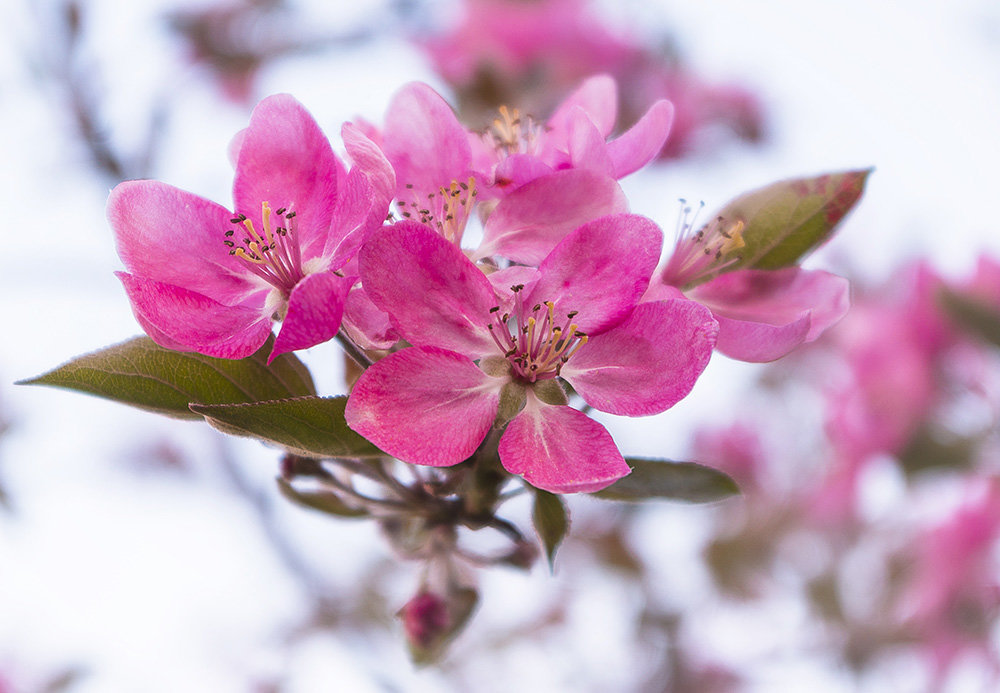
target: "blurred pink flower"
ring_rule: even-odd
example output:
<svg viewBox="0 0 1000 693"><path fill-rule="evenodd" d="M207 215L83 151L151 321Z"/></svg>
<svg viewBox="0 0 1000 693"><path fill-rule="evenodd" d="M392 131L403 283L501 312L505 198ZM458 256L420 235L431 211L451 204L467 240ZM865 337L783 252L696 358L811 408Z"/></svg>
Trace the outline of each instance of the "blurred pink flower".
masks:
<svg viewBox="0 0 1000 693"><path fill-rule="evenodd" d="M927 647L935 680L941 682L954 661L965 651L976 652L990 662L995 677L1000 671L1000 660L991 641L991 625L1000 613L1000 581L996 575L993 553L1000 531L1000 483L994 478L972 489L965 502L953 516L915 539L911 548L913 560L912 571L903 600L904 618L916 636Z"/></svg>
<svg viewBox="0 0 1000 693"><path fill-rule="evenodd" d="M597 491L630 471L605 427L567 405L555 378L563 378L592 407L615 415L640 416L662 412L687 395L709 358L717 327L706 310L689 301L673 300L637 305L658 258L662 237L656 225L641 217L614 214L583 225L557 244L537 269L517 266L487 276L458 249L422 225L404 221L372 233L360 254L362 283L374 303L389 314L396 330L413 345L375 363L358 379L346 409L347 424L390 454L410 463L448 467L469 458L490 431L503 407L510 422L499 442L500 461L509 472L521 475L534 486L557 493Z"/></svg>
<svg viewBox="0 0 1000 693"><path fill-rule="evenodd" d="M235 214L206 199L156 181L128 181L116 187L109 198L108 215L126 271L119 273L139 323L160 346L225 358L242 359L257 350L270 335L272 318L284 323L270 356L305 348L332 338L339 329L346 294L357 279L336 273L358 249L364 231L382 222L386 211L377 209L367 175L356 166L349 175L314 120L300 104L287 94L265 98L253 111L249 127L234 140L236 168L233 190Z"/></svg>
<svg viewBox="0 0 1000 693"><path fill-rule="evenodd" d="M675 54L660 53L645 47L639 39L624 31L609 29L610 24L592 10L593 4L587 0L464 0L459 20L449 31L419 41L429 55L436 71L456 89L463 103L480 111L489 111L505 103L518 103L522 113L542 113L554 108L557 99L570 92L581 79L601 72L612 76L622 89L620 106L625 123L637 122L650 103L667 98L674 106L674 128L666 146L659 150L660 157L676 157L688 153L707 130L721 125L743 139L754 140L761 138L763 117L759 103L749 91L733 85L710 85L684 66Z"/></svg>

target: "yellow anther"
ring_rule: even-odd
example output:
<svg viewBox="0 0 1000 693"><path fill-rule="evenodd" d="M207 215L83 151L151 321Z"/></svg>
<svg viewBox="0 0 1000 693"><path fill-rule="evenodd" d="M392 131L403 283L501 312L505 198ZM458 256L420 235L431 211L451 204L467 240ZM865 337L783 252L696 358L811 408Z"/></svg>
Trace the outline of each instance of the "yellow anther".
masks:
<svg viewBox="0 0 1000 693"><path fill-rule="evenodd" d="M723 254L727 254L733 250L737 250L746 246L742 233L745 226L744 222L741 220L734 223L732 227L722 234L726 239L719 249Z"/></svg>

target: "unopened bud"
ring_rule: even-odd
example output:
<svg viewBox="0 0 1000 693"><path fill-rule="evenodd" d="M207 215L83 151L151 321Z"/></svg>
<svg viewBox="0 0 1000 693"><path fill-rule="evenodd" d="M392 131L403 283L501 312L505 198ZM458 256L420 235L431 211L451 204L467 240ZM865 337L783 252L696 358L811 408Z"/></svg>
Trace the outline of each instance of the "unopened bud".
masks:
<svg viewBox="0 0 1000 693"><path fill-rule="evenodd" d="M447 634L451 623L451 619L447 605L443 598L431 592L423 591L412 598L398 613L403 622L404 631L411 646L416 650L422 651L429 650Z"/></svg>

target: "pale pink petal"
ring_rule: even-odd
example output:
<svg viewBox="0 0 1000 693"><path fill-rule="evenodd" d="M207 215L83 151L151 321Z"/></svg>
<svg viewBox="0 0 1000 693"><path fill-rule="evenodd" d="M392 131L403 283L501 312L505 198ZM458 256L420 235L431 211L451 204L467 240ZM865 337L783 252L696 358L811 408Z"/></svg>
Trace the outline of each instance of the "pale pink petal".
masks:
<svg viewBox="0 0 1000 693"><path fill-rule="evenodd" d="M607 152L613 164L613 176L619 179L641 168L658 156L666 141L674 116L674 108L670 102L662 100L655 103L634 126L617 138L607 144Z"/></svg>
<svg viewBox="0 0 1000 693"><path fill-rule="evenodd" d="M725 274L688 292L689 297L709 307L720 323L720 334L717 348L726 355L741 360L755 362L771 361L784 355L800 343L814 340L844 315L849 307L849 284L844 278L822 271L792 267L776 271L744 270Z"/></svg>
<svg viewBox="0 0 1000 693"><path fill-rule="evenodd" d="M532 486L555 493L594 492L606 487L631 471L607 430L600 424L569 406L544 404L530 394L526 406L509 424L500 441L498 449L502 465L510 473L520 475Z"/></svg>
<svg viewBox="0 0 1000 693"><path fill-rule="evenodd" d="M342 127L341 134L347 151L354 165L352 173L356 170L364 175L371 188L372 201L371 206L376 212L382 214L377 223L382 223L387 215L390 203L395 194L396 188L395 172L379 146L371 138L365 134L362 128L352 123L345 123Z"/></svg>
<svg viewBox="0 0 1000 693"><path fill-rule="evenodd" d="M236 133L230 141L227 151L227 156L231 165L235 169L245 136L246 132L245 128Z"/></svg>
<svg viewBox="0 0 1000 693"><path fill-rule="evenodd" d="M728 357L746 362L761 363L773 361L784 356L803 342L810 329L810 319L808 313L801 314L799 318L783 325L772 325L768 323L731 319L719 313L715 313L720 329L717 349Z"/></svg>
<svg viewBox="0 0 1000 693"><path fill-rule="evenodd" d="M373 231L358 255L364 289L376 305L388 313L398 331L414 345L439 346L476 357L495 352L497 348L487 329L490 319L489 309L498 304L488 278L458 248L422 224L405 221Z"/></svg>
<svg viewBox="0 0 1000 693"><path fill-rule="evenodd" d="M536 179L552 173L554 169L536 156L528 154L511 154L503 159L495 168L492 175L491 184L481 190L487 197L507 195Z"/></svg>
<svg viewBox="0 0 1000 693"><path fill-rule="evenodd" d="M357 278L345 278L330 272L320 272L307 276L296 284L289 297L287 312L269 358L269 362L280 354L311 347L333 338L339 331L346 295Z"/></svg>
<svg viewBox="0 0 1000 693"><path fill-rule="evenodd" d="M538 268L520 265L513 265L489 274L488 278L500 300L507 302L513 302L511 287L518 285L522 285L525 291L529 293L539 278ZM501 304L505 309L507 305Z"/></svg>
<svg viewBox="0 0 1000 693"><path fill-rule="evenodd" d="M615 167L609 155L605 138L581 108L575 108L570 114L568 125L569 129L568 150L570 164L575 168L585 168L609 177L613 177Z"/></svg>
<svg viewBox="0 0 1000 693"><path fill-rule="evenodd" d="M479 258L499 255L520 263L536 265L569 233L585 223L607 215L627 211L627 201L623 192L615 180L584 169L570 169L553 173L534 180L505 197L491 214L484 228L484 239L474 257Z"/></svg>
<svg viewBox="0 0 1000 693"><path fill-rule="evenodd" d="M618 100L617 87L614 79L608 75L597 75L588 79L574 92L562 102L547 123L549 129L557 132L569 130L570 115L575 108L581 108L595 125L603 139L613 131L617 115L617 104Z"/></svg>
<svg viewBox="0 0 1000 693"><path fill-rule="evenodd" d="M270 332L271 320L261 310L240 306L225 306L205 296L181 287L141 278L122 272L115 273L123 283L137 318L141 324L152 326L149 336L156 340L163 338L162 347L197 352L218 358L239 359L252 355L265 342Z"/></svg>
<svg viewBox="0 0 1000 693"><path fill-rule="evenodd" d="M662 231L646 217L627 214L616 214L603 217L579 227L559 243L539 266L540 279L525 300L528 305L550 301L555 303L560 314L577 311L574 321L585 333L593 334L612 327L627 316L648 287L650 276L659 259L662 242Z"/></svg>
<svg viewBox="0 0 1000 693"><path fill-rule="evenodd" d="M687 395L709 361L719 328L707 309L686 298L640 304L625 321L608 331L592 337L562 368L561 376L568 381L587 403L599 410L618 415L643 416L665 411Z"/></svg>
<svg viewBox="0 0 1000 693"><path fill-rule="evenodd" d="M261 206L266 200L274 209L289 208L296 212L295 223L303 258L319 257L324 248L339 183L345 174L343 165L335 155L328 140L307 110L289 94L279 94L264 99L254 109L240 149L233 188L235 210L250 219L258 230L262 229Z"/></svg>
<svg viewBox="0 0 1000 693"><path fill-rule="evenodd" d="M432 347L410 347L394 353L370 366L356 382L345 410L346 421L350 427L389 454L407 462L433 466L450 466L466 460L475 451L490 429L498 411L500 390L505 381L485 374L468 358L453 352Z"/></svg>
<svg viewBox="0 0 1000 693"><path fill-rule="evenodd" d="M378 194L374 193L369 178L356 168L347 174L340 189L336 205L333 211L330 228L322 254L329 269L337 270L355 256L363 241L369 231L382 225L387 217L388 207Z"/></svg>
<svg viewBox="0 0 1000 693"><path fill-rule="evenodd" d="M411 83L401 89L393 99L387 112L383 134L383 151L395 170L398 195L404 196L409 185L420 194L436 192L439 187L449 185L452 180L464 180L468 175L472 155L466 131L457 119L453 110L431 87L421 83Z"/></svg>
<svg viewBox="0 0 1000 693"><path fill-rule="evenodd" d="M342 325L353 342L361 348L367 350L388 349L400 340L400 336L391 323L388 314L378 308L359 284L351 290L346 300Z"/></svg>
<svg viewBox="0 0 1000 693"><path fill-rule="evenodd" d="M231 227L232 214L223 207L203 198L157 181L126 181L115 187L108 200L108 216L115 238L119 254L127 270L134 275L177 286L182 286L225 304L238 304L259 289L259 284L246 279L250 274L237 259L229 255L225 234Z"/></svg>

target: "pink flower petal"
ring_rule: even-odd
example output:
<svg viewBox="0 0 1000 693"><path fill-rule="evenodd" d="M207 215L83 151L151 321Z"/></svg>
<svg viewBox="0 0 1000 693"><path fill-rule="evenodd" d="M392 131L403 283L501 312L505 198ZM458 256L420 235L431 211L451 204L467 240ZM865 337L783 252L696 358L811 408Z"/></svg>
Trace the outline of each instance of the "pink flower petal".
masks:
<svg viewBox="0 0 1000 693"><path fill-rule="evenodd" d="M285 207L296 211L296 227L303 258L315 257L322 253L340 180L345 176L344 167L334 153L329 142L312 117L300 103L286 93L265 98L254 109L239 152L233 190L236 212L246 215L259 231L262 227L261 202L269 202L274 209Z"/></svg>
<svg viewBox="0 0 1000 693"><path fill-rule="evenodd" d="M108 217L114 233L119 254L127 270L134 275L186 288L230 306L245 301L249 295L262 290L259 283L245 279L249 274L238 260L229 255L224 234L231 227L232 214L223 207L203 198L157 181L126 181L115 187L108 200Z"/></svg>
<svg viewBox="0 0 1000 693"><path fill-rule="evenodd" d="M321 255L328 263L326 268L337 270L343 267L345 263L355 256L368 232L382 225L387 216L388 206L384 205L380 195L374 192L369 178L356 168L346 175L333 211L330 229Z"/></svg>
<svg viewBox="0 0 1000 693"><path fill-rule="evenodd" d="M562 102L547 123L549 129L557 132L569 130L570 115L575 108L581 108L595 125L602 138L605 138L613 131L617 115L617 105L618 101L617 86L614 79L608 75L597 75L588 79L574 92Z"/></svg>
<svg viewBox="0 0 1000 693"><path fill-rule="evenodd" d="M395 172L379 146L365 134L362 128L351 123L345 123L342 127L342 138L348 153L354 164L351 173L357 171L364 175L370 187L369 194L372 198L370 202L371 214L378 217L372 227L382 224L388 213L390 203L395 194L396 186Z"/></svg>
<svg viewBox="0 0 1000 693"><path fill-rule="evenodd" d="M378 308L370 299L361 286L356 286L348 294L345 305L342 326L354 343L363 349L387 349L392 346L400 339L400 335L391 324L388 314Z"/></svg>
<svg viewBox="0 0 1000 693"><path fill-rule="evenodd" d="M486 196L501 196L509 194L534 180L552 173L554 169L534 155L517 153L508 155L495 167L492 177L492 184L481 190Z"/></svg>
<svg viewBox="0 0 1000 693"><path fill-rule="evenodd" d="M472 155L466 132L449 105L431 87L421 83L411 83L401 89L393 99L387 112L383 134L383 151L395 170L398 195L404 196L408 185L419 194L436 193L439 187L449 185L452 180L464 180L468 175Z"/></svg>
<svg viewBox="0 0 1000 693"><path fill-rule="evenodd" d="M536 265L569 233L585 223L607 215L627 211L627 201L619 185L612 179L584 169L569 169L544 176L525 185L504 198L490 216L485 225L483 242L474 257L479 258L499 255L520 263Z"/></svg>
<svg viewBox="0 0 1000 693"><path fill-rule="evenodd" d="M688 394L709 361L719 328L707 309L686 298L640 304L625 321L614 328L591 338L563 367L561 374L588 403L599 410L618 415L643 416L663 412Z"/></svg>
<svg viewBox="0 0 1000 693"><path fill-rule="evenodd" d="M569 129L568 150L571 165L575 168L585 168L609 177L614 177L614 165L609 155L605 138L582 109L578 107L572 110L569 116L568 125Z"/></svg>
<svg viewBox="0 0 1000 693"><path fill-rule="evenodd" d="M364 288L375 305L387 312L399 332L414 345L438 346L475 357L493 353L498 349L486 329L490 321L489 309L497 304L491 284L482 272L455 246L420 223L404 221L372 232L358 255Z"/></svg>
<svg viewBox="0 0 1000 693"><path fill-rule="evenodd" d="M115 273L123 283L137 318L141 324L152 326L152 330L147 332L155 341L164 338L160 345L168 348L192 351L219 358L240 359L251 355L263 345L270 333L270 318L259 310L241 306L225 306L205 296L184 288L138 277L122 272Z"/></svg>
<svg viewBox="0 0 1000 693"><path fill-rule="evenodd" d="M344 304L348 292L356 281L355 277L347 278L325 271L307 276L296 285L289 296L288 309L268 360L269 363L280 354L311 347L331 339L336 335L340 327Z"/></svg>
<svg viewBox="0 0 1000 693"><path fill-rule="evenodd" d="M468 358L453 352L432 347L410 347L394 353L370 366L356 382L344 413L348 425L387 453L407 462L433 466L450 466L466 460L475 451L490 429L498 411L500 390L505 381L485 374Z"/></svg>
<svg viewBox="0 0 1000 693"><path fill-rule="evenodd" d="M502 465L510 473L520 475L532 486L555 493L594 492L606 487L631 471L607 430L600 424L578 411L568 406L544 404L530 394L526 406L509 424L499 443L499 453Z"/></svg>
<svg viewBox="0 0 1000 693"><path fill-rule="evenodd" d="M579 312L573 321L586 333L593 334L614 326L629 314L647 288L650 276L659 259L662 242L662 232L651 220L636 215L616 214L603 217L579 227L560 242L539 266L540 279L525 300L528 305L550 301L555 302L559 313Z"/></svg>
<svg viewBox="0 0 1000 693"><path fill-rule="evenodd" d="M725 274L690 291L689 297L712 309L720 325L718 350L732 358L754 362L767 362L783 356L800 343L814 340L844 315L849 307L849 284L844 278L822 271L810 271L793 267L775 271L745 270Z"/></svg>
<svg viewBox="0 0 1000 693"><path fill-rule="evenodd" d="M613 164L613 175L617 180L641 168L654 159L660 152L668 136L674 115L673 105L669 101L662 100L655 103L634 126L617 138L607 144L607 152Z"/></svg>

